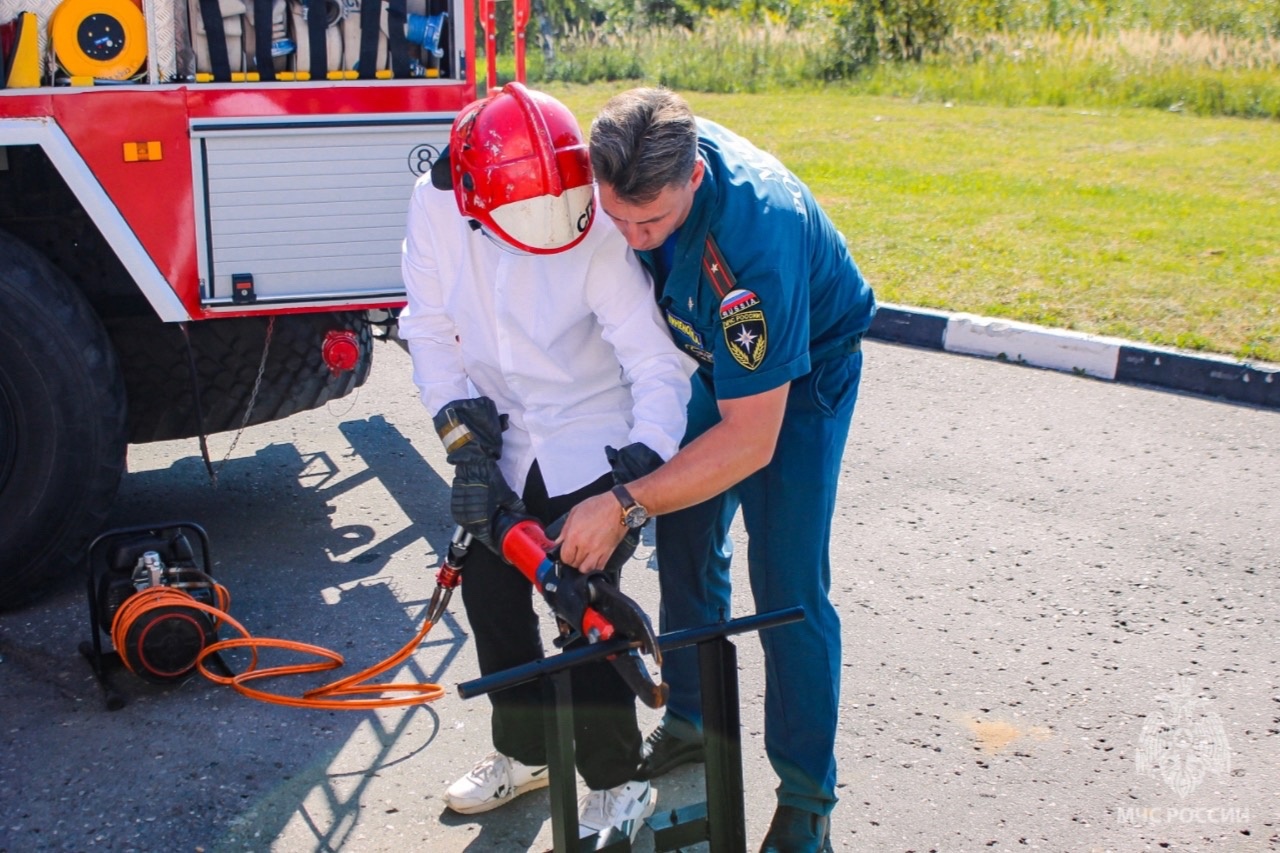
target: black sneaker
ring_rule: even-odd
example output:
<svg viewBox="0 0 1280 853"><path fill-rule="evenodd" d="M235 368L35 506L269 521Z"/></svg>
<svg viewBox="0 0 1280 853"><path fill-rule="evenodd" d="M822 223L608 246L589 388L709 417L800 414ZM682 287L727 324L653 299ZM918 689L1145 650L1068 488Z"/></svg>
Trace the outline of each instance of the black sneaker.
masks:
<svg viewBox="0 0 1280 853"><path fill-rule="evenodd" d="M760 849L760 853L832 853L829 817L788 806L778 805L767 833Z"/></svg>
<svg viewBox="0 0 1280 853"><path fill-rule="evenodd" d="M639 779L654 779L685 763L705 761L705 749L701 739L681 738L671 733L664 720L647 737L641 749L641 761L638 773Z"/></svg>

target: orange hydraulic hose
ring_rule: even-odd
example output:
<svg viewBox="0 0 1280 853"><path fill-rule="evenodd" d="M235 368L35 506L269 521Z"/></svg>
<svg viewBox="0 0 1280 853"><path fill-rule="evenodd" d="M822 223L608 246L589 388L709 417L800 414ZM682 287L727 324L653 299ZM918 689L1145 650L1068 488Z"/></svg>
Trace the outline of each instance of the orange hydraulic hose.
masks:
<svg viewBox="0 0 1280 853"><path fill-rule="evenodd" d="M355 674L308 691L299 697L273 693L250 686L250 682L282 676L331 670L343 666L344 658L339 653L312 644L273 638L255 638L236 620L227 614L231 597L225 587L215 584L218 607L198 601L184 591L165 587L153 587L139 592L125 601L113 620L111 635L116 648L122 649L131 624L142 615L156 608L177 605L206 613L215 620L215 627L225 624L235 629L241 637L218 641L207 646L200 652L196 665L203 676L216 683L229 685L245 696L261 701L293 707L352 710L403 706L426 703L442 697L446 691L442 686L434 683L365 683L407 659L423 641L435 623L426 618L416 634L402 649L386 660ZM229 677L215 673L206 668L206 659L221 650L246 647L251 653L250 666L243 672ZM314 655L321 659L313 662L282 665L259 669L257 651L264 648L274 648ZM340 698L376 694L378 698ZM408 695L388 697L387 693ZM127 656L122 657L128 667Z"/></svg>

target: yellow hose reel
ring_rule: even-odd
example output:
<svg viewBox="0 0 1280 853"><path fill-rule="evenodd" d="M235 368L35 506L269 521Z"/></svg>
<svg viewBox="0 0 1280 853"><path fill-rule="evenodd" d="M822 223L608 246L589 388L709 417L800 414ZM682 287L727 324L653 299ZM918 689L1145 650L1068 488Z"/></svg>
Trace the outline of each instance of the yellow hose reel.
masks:
<svg viewBox="0 0 1280 853"><path fill-rule="evenodd" d="M147 60L147 40L145 19L141 11L131 0L64 0L53 14L49 30L55 54L61 66L71 77L90 77L109 80L127 80L137 74Z"/></svg>

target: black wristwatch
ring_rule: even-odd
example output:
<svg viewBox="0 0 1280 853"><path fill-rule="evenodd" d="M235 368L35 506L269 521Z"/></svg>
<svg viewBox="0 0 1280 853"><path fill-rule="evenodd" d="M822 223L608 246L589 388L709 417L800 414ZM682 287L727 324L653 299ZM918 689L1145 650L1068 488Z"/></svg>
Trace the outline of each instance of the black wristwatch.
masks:
<svg viewBox="0 0 1280 853"><path fill-rule="evenodd" d="M633 530L643 527L649 519L648 513L644 506L638 503L624 486L620 484L614 486L611 491L623 507L620 522L627 528Z"/></svg>

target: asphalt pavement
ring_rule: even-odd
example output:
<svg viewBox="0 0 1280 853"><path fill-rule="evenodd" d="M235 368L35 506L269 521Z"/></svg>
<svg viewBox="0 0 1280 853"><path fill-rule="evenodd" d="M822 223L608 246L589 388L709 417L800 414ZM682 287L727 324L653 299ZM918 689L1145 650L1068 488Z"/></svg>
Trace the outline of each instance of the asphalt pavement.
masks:
<svg viewBox="0 0 1280 853"><path fill-rule="evenodd" d="M834 847L844 851L1258 851L1280 849L1280 411L990 360L869 340L862 393L845 459L832 545L835 602L844 624L844 674L838 747L841 801L834 814ZM551 848L547 792L532 793L491 814L463 818L442 808L442 789L489 749L487 702L459 699L455 686L478 675L460 600L396 676L444 685L448 693L425 707L369 711L299 709L255 701L198 677L167 687L119 676L125 707L110 712L78 646L91 636L85 588L77 581L35 606L0 617L0 851L516 851ZM214 576L232 591L231 613L254 634L321 644L346 656L344 675L388 657L412 637L421 620L450 531L443 454L411 384L408 357L393 344L378 344L372 378L358 394L311 413L245 431L229 456L230 433L209 438L219 482L212 487L194 440L135 446L111 522L116 526L195 521L209 532ZM736 639L742 706L748 849L757 849L772 812L775 780L762 747L763 669L754 637ZM658 781L660 810L702 800L702 770L687 766ZM656 613L656 570L647 541L624 573L624 589ZM271 686L293 695L326 679L304 675ZM735 593L735 616L751 613L744 577ZM635 849L654 849L646 828Z"/></svg>

